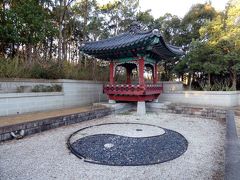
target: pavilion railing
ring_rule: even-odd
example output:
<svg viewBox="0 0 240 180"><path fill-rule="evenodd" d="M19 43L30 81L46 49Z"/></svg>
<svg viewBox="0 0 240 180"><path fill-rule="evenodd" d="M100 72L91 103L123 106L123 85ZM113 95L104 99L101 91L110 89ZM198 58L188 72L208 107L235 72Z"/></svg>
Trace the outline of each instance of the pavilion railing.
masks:
<svg viewBox="0 0 240 180"><path fill-rule="evenodd" d="M159 94L162 92L163 88L162 84L146 84L142 85L136 84L138 85L126 84L105 84L103 87L103 92L110 95L146 95Z"/></svg>

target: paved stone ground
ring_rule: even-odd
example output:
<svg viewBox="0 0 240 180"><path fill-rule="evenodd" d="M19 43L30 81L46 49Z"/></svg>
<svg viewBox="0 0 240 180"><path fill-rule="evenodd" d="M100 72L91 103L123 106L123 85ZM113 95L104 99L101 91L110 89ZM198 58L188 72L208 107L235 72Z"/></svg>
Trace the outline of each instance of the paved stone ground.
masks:
<svg viewBox="0 0 240 180"><path fill-rule="evenodd" d="M81 179L85 180L125 179L201 179L223 179L224 165L224 149L225 127L224 123L216 120L190 117L181 115L162 113L156 114L149 114L145 116L140 116L128 114L124 115L113 115L103 118L80 123L65 127L55 129L31 136L21 140L2 143L0 145L0 179L6 180L11 179ZM66 142L70 134L81 128L93 125L107 123L114 123L117 122L146 123L177 131L182 134L188 141L188 149L183 155L173 160L161 164L145 166L110 166L93 164L85 162L69 152L66 146Z"/></svg>

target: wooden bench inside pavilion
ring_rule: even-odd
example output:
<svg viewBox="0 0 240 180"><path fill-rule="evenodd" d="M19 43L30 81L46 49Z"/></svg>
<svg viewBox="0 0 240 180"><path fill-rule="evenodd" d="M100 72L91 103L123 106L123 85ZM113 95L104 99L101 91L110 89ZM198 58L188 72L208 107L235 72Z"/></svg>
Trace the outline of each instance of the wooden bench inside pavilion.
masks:
<svg viewBox="0 0 240 180"><path fill-rule="evenodd" d="M160 61L171 58L184 55L184 51L179 47L174 46L166 43L161 35L157 29L145 31L141 29L140 25L134 22L130 27L128 32L106 39L98 41L92 42L88 42L84 44L80 47L80 51L101 60L109 61L110 77L109 84L105 84L103 88L104 93L108 95L110 101L114 102L117 101L138 102L138 112L144 112L138 114L145 114L145 101L152 101L158 98L163 90L163 86L157 83L158 81L158 72L157 68ZM122 84L115 83L115 79L116 69L119 65L126 69L126 83ZM146 83L144 77L144 71L145 67L151 68L152 74L153 83ZM138 73L138 84L132 84L131 79L132 72L135 68Z"/></svg>

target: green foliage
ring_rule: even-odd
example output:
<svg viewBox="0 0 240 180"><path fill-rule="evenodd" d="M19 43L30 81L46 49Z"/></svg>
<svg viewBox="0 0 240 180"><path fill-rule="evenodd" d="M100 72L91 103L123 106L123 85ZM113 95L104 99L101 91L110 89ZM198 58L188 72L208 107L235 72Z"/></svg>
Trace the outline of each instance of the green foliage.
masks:
<svg viewBox="0 0 240 180"><path fill-rule="evenodd" d="M183 62L179 63L175 68L175 70L179 72L184 71L182 72L186 71L186 67L188 72L196 72L213 73L218 74L222 71L221 62L218 62L222 59L214 52L214 48L210 46L207 42L201 41L203 42L196 40L198 41L192 41L191 45L190 43L189 51L185 57L183 58ZM187 66L187 67L185 66L186 64Z"/></svg>
<svg viewBox="0 0 240 180"><path fill-rule="evenodd" d="M235 89L231 87L231 84L229 79L225 79L227 80L215 81L214 80L213 84L209 84L203 81L199 83L200 86L202 90L207 91L232 91Z"/></svg>
<svg viewBox="0 0 240 180"><path fill-rule="evenodd" d="M200 78L206 80L207 85L201 85L206 89L227 89L227 87L236 88L236 82L240 69L240 4L238 0L229 0L225 10L219 13L212 7L211 3L197 4L193 5L188 12L182 19L174 15L168 13L161 17L154 19L150 10L139 12L139 0L133 0L113 1L101 6L94 0L67 1L35 0L14 0L0 2L0 77L19 77L52 79L63 78L74 79L99 80L108 81L108 63L89 58L79 52L79 46L87 41L94 41L113 36L127 30L130 24L134 21L139 21L147 29L155 28L159 29L165 40L171 44L179 46L183 45L186 52L186 56L179 59L175 58L162 61L158 64L161 66L161 77L164 81L173 79L177 76L182 77L187 76L197 84ZM228 78L230 84L223 84L215 79L223 79ZM117 75L118 81L125 81L124 75Z"/></svg>
<svg viewBox="0 0 240 180"><path fill-rule="evenodd" d="M228 5L226 8L225 14L222 14L218 16L210 22L206 23L200 30L202 36L207 42L210 45L214 48L214 52L219 60L222 68L226 74L228 72L232 82L232 88L236 90L237 73L240 69L240 40L239 42L240 34L240 26L236 21L240 15L240 5L239 1L229 1Z"/></svg>
<svg viewBox="0 0 240 180"><path fill-rule="evenodd" d="M193 5L189 11L184 17L181 23L182 29L182 31L181 35L185 38L183 40L182 38L182 43L186 45L191 43L192 39L196 40L196 39L200 38L200 34L199 31L202 26L213 19L217 16L217 13L210 3L207 3L203 4L197 4Z"/></svg>
<svg viewBox="0 0 240 180"><path fill-rule="evenodd" d="M17 59L6 59L0 58L0 77L3 78L23 78L28 77L30 76L30 72L28 70L24 65L22 62Z"/></svg>
<svg viewBox="0 0 240 180"><path fill-rule="evenodd" d="M7 43L14 43L21 44L19 43L26 44L24 43L31 44L36 44L42 41L47 37L54 34L56 32L48 14L42 6L37 1L33 0L20 0L15 2L14 6L9 9L1 9L0 13L2 17L0 20L0 36L3 41Z"/></svg>
<svg viewBox="0 0 240 180"><path fill-rule="evenodd" d="M57 84L48 85L50 86L39 84L41 85L36 85L32 88L32 92L61 92L62 90L62 86Z"/></svg>
<svg viewBox="0 0 240 180"><path fill-rule="evenodd" d="M51 63L45 64L35 63L30 69L31 78L48 79L59 79L64 78L64 73L62 69L59 64L60 63L53 62L49 62Z"/></svg>
<svg viewBox="0 0 240 180"><path fill-rule="evenodd" d="M182 38L185 38L182 36L182 32L181 19L178 17L169 13L166 13L164 16L160 17L154 21L154 27L158 29L160 29L161 33L166 41L170 43L175 45L179 45L181 46L183 45Z"/></svg>
<svg viewBox="0 0 240 180"><path fill-rule="evenodd" d="M104 18L105 24L104 22L105 30L108 31L109 31L109 35L116 35L127 30L129 26L132 22L136 20L137 12L137 10L139 6L139 0L123 0L119 1L120 0L116 1L110 2L103 6L99 8L104 16Z"/></svg>
<svg viewBox="0 0 240 180"><path fill-rule="evenodd" d="M153 27L154 25L154 18L151 14L151 10L147 10L143 12L139 11L141 12L138 12L137 17L136 17L138 22L140 22L147 27Z"/></svg>

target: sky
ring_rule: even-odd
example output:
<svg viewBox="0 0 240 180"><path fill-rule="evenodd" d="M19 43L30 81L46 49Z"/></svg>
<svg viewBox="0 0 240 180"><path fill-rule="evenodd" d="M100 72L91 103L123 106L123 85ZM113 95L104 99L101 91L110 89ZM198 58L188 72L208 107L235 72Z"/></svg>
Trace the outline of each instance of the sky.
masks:
<svg viewBox="0 0 240 180"><path fill-rule="evenodd" d="M201 3L205 3L207 1L205 0L139 0L140 2L140 8L142 11L146 10L151 9L152 15L155 17L153 18L157 18L164 15L166 13L170 13L179 17L183 17L186 14L193 4ZM211 0L213 7L218 11L224 10L225 6L228 1L229 0ZM98 2L102 4L111 1L115 1L113 0L98 0Z"/></svg>

